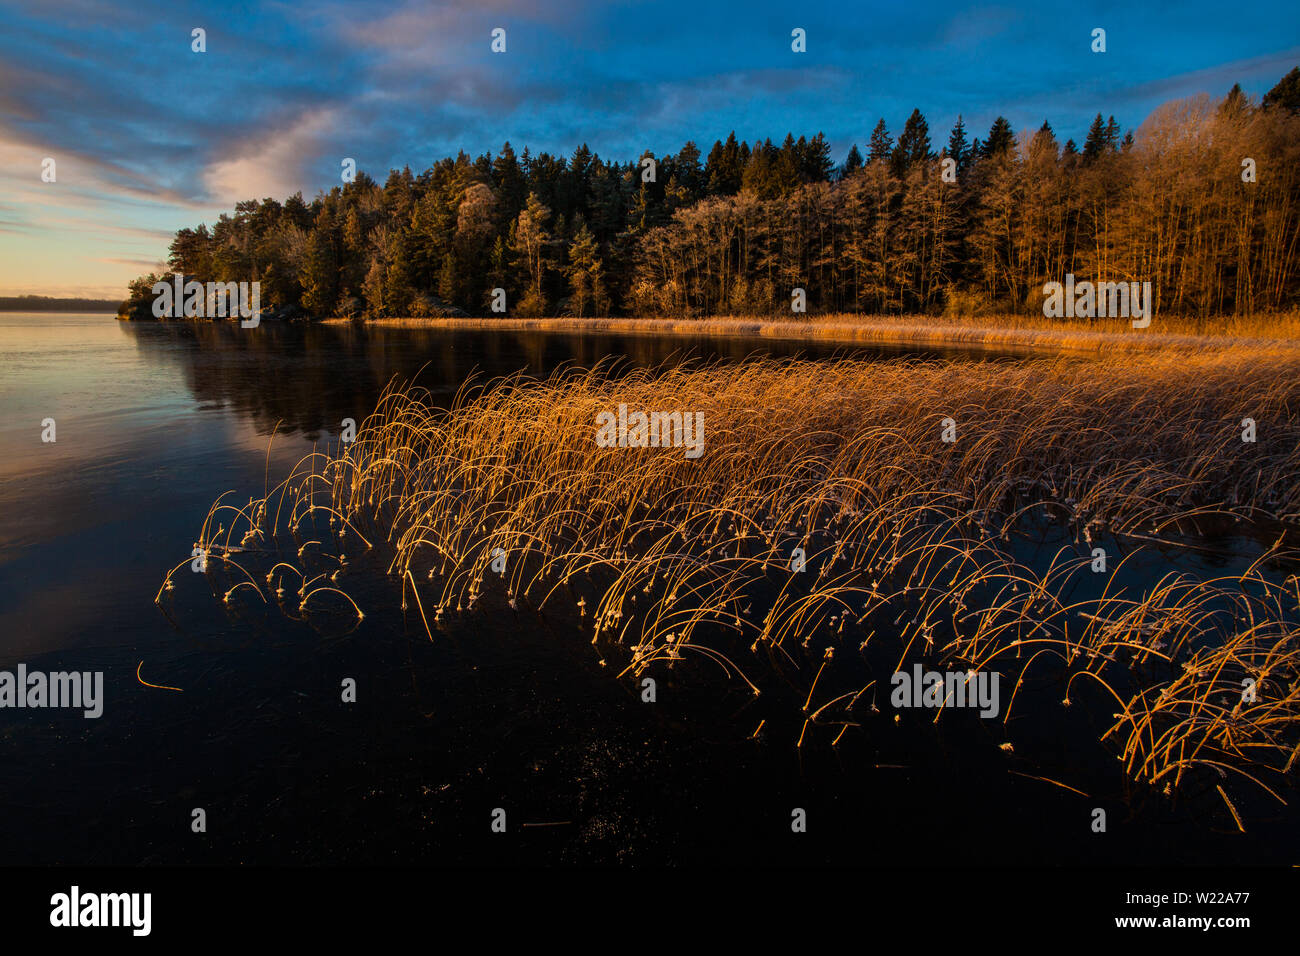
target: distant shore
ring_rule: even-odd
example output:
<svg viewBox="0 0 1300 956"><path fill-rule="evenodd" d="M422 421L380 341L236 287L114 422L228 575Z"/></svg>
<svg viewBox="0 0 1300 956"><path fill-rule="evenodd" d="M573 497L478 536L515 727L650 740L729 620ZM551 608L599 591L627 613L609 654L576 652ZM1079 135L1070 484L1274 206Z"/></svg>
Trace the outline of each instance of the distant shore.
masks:
<svg viewBox="0 0 1300 956"><path fill-rule="evenodd" d="M108 300L73 298L60 298L41 296L9 296L0 298L0 312L117 312L121 300Z"/></svg>

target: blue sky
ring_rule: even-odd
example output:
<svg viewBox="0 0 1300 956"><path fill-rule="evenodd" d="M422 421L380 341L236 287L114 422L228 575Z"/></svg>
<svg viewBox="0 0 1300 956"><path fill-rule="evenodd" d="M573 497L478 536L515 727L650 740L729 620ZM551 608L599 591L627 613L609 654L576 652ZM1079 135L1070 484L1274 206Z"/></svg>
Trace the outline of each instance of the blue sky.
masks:
<svg viewBox="0 0 1300 956"><path fill-rule="evenodd" d="M375 3L205 3L78 0L0 1L0 293L123 296L127 280L157 265L175 228L213 219L240 199L314 192L337 184L344 156L381 180L392 165L422 169L442 155L497 150L503 141L567 155L583 141L603 156L629 161L646 149L664 154L693 138L703 151L734 128L742 139L826 133L838 163L853 141L863 145L881 115L895 135L913 107L920 107L940 142L959 113L977 136L1001 113L1018 129L1050 121L1060 137L1080 140L1098 110L1133 129L1161 102L1205 92L1219 97L1236 81L1257 98L1300 61L1300 6L1295 3L1057 3L1022 0L985 5L925 2L774 2L511 0ZM191 30L206 29L207 53L191 53ZM506 28L506 53L489 50L494 27ZM1107 53L1091 52L1091 31L1107 30ZM790 33L804 28L808 52L792 53ZM45 157L56 159L56 183L40 181Z"/></svg>

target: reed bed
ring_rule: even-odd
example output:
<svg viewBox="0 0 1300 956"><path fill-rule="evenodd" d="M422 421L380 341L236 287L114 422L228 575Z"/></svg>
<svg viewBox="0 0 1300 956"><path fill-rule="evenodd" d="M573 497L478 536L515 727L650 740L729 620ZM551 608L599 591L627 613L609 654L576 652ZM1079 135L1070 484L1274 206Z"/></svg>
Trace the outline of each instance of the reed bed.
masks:
<svg viewBox="0 0 1300 956"><path fill-rule="evenodd" d="M1158 351L1221 352L1224 348L1300 352L1300 312L1264 316L1209 319L1160 316L1146 329L1132 329L1127 319L1103 319L1069 323L1036 315L954 316L876 316L848 314L758 316L713 316L697 318L616 317L482 318L438 317L370 319L366 324L404 327L675 336L739 336L853 346L1002 350L1095 355ZM349 323L353 319L325 319L329 323Z"/></svg>
<svg viewBox="0 0 1300 956"><path fill-rule="evenodd" d="M1300 745L1300 564L1288 538L1300 521L1300 360L1285 351L1252 355L1228 353L1110 357L1087 362L772 362L680 366L610 376L607 368L561 371L543 382L519 377L464 387L450 408L439 408L421 388L392 385L349 445L309 457L276 487L244 506L214 502L197 543L231 583L224 600L275 603L292 616L363 614L346 589L350 553L376 556L400 584L402 608L432 640L464 614L531 612L585 634L613 675L630 682L674 668L693 677L716 669L744 693L793 702L792 745L837 744L851 728L869 734L890 716L889 676L916 663L956 671L995 671L1003 676L1002 735L1026 690L1112 715L1102 736L1129 776L1167 793L1214 791L1242 826L1230 792L1241 784L1281 800ZM1254 565L1214 579L1171 569L1136 587L1124 570L1160 546L1194 545L1210 527L1270 537ZM703 413L703 453L693 460L679 447L598 447L596 420L622 403L630 409ZM1255 420L1256 442L1242 441L1244 417ZM1098 546L1109 551L1109 569L1094 571ZM937 721L952 707L919 715Z"/></svg>

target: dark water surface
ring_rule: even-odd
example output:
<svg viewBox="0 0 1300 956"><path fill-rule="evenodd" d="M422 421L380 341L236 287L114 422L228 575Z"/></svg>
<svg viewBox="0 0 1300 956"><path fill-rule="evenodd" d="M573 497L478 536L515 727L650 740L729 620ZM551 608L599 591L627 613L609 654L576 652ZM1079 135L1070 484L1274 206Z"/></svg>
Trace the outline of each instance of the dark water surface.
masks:
<svg viewBox="0 0 1300 956"><path fill-rule="evenodd" d="M275 484L301 456L337 436L343 418L363 419L392 376L412 377L448 400L475 369L488 377L622 355L633 365L655 365L688 348L702 358L905 354L737 340L385 329L118 323L108 316L0 314L0 669L103 671L104 715L86 720L79 711L0 709L0 863L781 863L897 864L936 867L1014 862L1294 862L1297 830L1285 809L1260 803L1247 835L1230 832L1207 808L1174 807L1126 789L1113 754L1077 743L1097 736L1083 707L1067 715L1078 726L1021 726L1016 755L1007 755L982 721L905 728L892 736L847 735L840 745L794 748L786 735L749 736L758 721L744 687L690 673L661 684L656 704L643 704L634 686L615 680L590 644L506 613L471 618L436 643L400 613L397 587L381 579L365 597L367 618L353 633L330 635L278 617L243 618L197 586L179 587L166 615L152 601L166 571L188 556L201 521L218 494L242 502ZM1090 797L1006 772L1010 769L1070 781ZM1090 832L1091 809L1108 808L1108 833ZM807 810L808 833L791 834L791 811ZM506 808L509 832L492 834L491 814ZM344 678L357 681L357 703L339 700ZM40 441L45 418L56 419L57 442ZM190 830L195 808L206 811L207 833Z"/></svg>

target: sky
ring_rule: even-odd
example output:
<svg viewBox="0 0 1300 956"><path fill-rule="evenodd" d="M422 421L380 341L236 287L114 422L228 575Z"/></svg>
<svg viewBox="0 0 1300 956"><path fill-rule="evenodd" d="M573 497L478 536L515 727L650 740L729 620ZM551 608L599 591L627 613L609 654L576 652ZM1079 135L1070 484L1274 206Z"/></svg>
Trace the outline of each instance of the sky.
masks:
<svg viewBox="0 0 1300 956"><path fill-rule="evenodd" d="M863 147L879 117L896 136L914 106L926 114L937 149L960 113L972 138L1003 114L1017 130L1050 121L1059 139L1081 140L1099 110L1135 132L1157 104L1205 92L1220 98L1236 82L1257 99L1300 60L1300 3L1278 2L1068 3L1028 0L976 4L931 2L636 0L473 0L342 3L0 0L0 293L124 298L128 280L159 267L175 229L213 220L241 199L311 195L338 184L345 157L382 182L391 167L424 169L446 154L496 152L504 142L567 156L584 143L604 158L631 161L648 149L660 156L693 139L703 152L734 129L741 140L825 134L839 163L853 142ZM1092 52L1095 28L1106 30L1106 53ZM505 53L490 50L495 28L505 29ZM806 52L793 52L791 32L805 30ZM195 28L206 30L206 52L192 51ZM54 159L54 182L44 182L45 160Z"/></svg>

